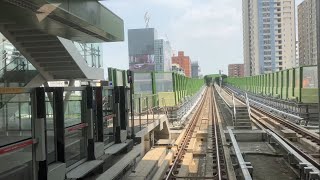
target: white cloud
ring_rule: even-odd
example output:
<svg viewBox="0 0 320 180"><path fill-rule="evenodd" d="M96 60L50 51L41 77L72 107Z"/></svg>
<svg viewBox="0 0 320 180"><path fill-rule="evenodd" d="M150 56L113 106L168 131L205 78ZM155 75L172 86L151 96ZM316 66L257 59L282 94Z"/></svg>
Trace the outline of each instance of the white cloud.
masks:
<svg viewBox="0 0 320 180"><path fill-rule="evenodd" d="M175 51L184 50L186 55L190 55L193 60L199 60L203 74L213 73L217 73L219 68L227 72L227 65L231 63L243 63L242 52L242 0L111 0L104 3L109 8L124 19L126 28L135 28L144 27L143 15L147 10L151 15L150 26L155 27L160 34L167 35ZM121 43L105 44L105 50L106 66L110 66L120 68L127 68L128 64L127 45L127 41ZM301 0L296 0L296 6L303 1Z"/></svg>
<svg viewBox="0 0 320 180"><path fill-rule="evenodd" d="M201 68L204 74L213 73L217 73L218 69L224 69L226 72L227 64L232 63L242 63L242 20L241 1L236 2L233 0L225 0L223 1L208 1L205 3L194 3L190 9L184 9L180 16L172 21L169 28L170 39L175 50L184 50L186 54L191 56L192 60L199 60Z"/></svg>

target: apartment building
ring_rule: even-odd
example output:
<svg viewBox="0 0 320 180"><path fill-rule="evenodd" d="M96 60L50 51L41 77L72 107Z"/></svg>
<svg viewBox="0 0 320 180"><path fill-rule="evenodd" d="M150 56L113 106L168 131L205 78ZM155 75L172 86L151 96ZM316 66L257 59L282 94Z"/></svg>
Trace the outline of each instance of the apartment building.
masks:
<svg viewBox="0 0 320 180"><path fill-rule="evenodd" d="M244 67L246 76L273 72L293 67L295 63L296 50L295 29L295 0L242 0L243 12L243 23Z"/></svg>

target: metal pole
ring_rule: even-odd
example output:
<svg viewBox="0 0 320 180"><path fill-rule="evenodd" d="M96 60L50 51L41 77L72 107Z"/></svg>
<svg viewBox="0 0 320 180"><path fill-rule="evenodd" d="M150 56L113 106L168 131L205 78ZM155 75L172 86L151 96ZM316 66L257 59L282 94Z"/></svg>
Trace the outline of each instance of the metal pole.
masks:
<svg viewBox="0 0 320 180"><path fill-rule="evenodd" d="M130 82L130 95L131 111L131 128L132 134L131 132L131 137L133 140L135 136L134 127L134 101L133 97L134 89L133 80L134 76L132 71L128 70L127 73L131 73L129 74L129 78L128 78Z"/></svg>
<svg viewBox="0 0 320 180"><path fill-rule="evenodd" d="M21 123L22 123L21 118L21 102L18 102L18 108L19 116L18 114L19 118L19 127L20 135L22 130Z"/></svg>
<svg viewBox="0 0 320 180"><path fill-rule="evenodd" d="M142 130L141 119L141 97L138 98L139 108L139 120L140 128L140 132Z"/></svg>
<svg viewBox="0 0 320 180"><path fill-rule="evenodd" d="M149 110L148 97L146 97L146 101L147 111L147 126L149 124L149 120L148 116L149 114Z"/></svg>
<svg viewBox="0 0 320 180"><path fill-rule="evenodd" d="M153 104L152 107L153 105L152 109L153 121L154 123L154 112L155 108L156 104L155 106L156 98L155 100L156 96L157 95L153 95L153 99L152 97L153 101Z"/></svg>
<svg viewBox="0 0 320 180"><path fill-rule="evenodd" d="M316 19L317 17L316 21L317 26L316 30L317 34L317 58L318 74L318 102L319 100L318 107L318 112L320 112L320 98L319 94L320 84L320 80L319 75L320 77L320 1L316 1L316 14L317 12ZM319 118L318 116L319 122L319 130L320 128L320 117L318 114Z"/></svg>

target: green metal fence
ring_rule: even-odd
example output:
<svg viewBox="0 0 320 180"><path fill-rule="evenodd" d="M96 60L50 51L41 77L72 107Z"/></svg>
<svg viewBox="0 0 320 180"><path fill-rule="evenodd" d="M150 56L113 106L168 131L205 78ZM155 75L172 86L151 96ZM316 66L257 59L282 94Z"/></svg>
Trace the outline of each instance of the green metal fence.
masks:
<svg viewBox="0 0 320 180"><path fill-rule="evenodd" d="M158 103L163 106L175 106L181 103L185 97L192 96L204 85L203 79L188 78L188 77L179 74L174 72L151 72L149 73L134 73L134 92L135 96L144 97L142 96L152 95L156 94L159 99Z"/></svg>
<svg viewBox="0 0 320 180"><path fill-rule="evenodd" d="M317 66L303 66L272 73L254 76L246 77L228 77L226 80L227 83L241 89L258 94L266 95L270 95L274 97L279 98L286 100L294 100L298 102L307 103L317 103L319 94L318 83Z"/></svg>

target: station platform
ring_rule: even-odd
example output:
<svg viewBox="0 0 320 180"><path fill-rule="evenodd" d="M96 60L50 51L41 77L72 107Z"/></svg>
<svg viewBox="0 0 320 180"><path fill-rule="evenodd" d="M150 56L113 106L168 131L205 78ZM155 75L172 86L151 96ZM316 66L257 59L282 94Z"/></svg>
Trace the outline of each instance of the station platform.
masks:
<svg viewBox="0 0 320 180"><path fill-rule="evenodd" d="M94 179L100 180L105 179L116 179L121 176L122 178L127 177L127 175L122 173L129 168L134 168L135 164L151 149L153 145L153 140L149 138L154 136L154 139L170 139L170 130L168 124L168 117L164 114L158 114L153 117L151 114L150 118L145 115L140 117L135 115L134 123L135 137L135 141L140 143L134 146L132 150L124 154L122 158L103 173ZM123 148L124 145L120 144L109 148L104 152L107 154L114 154L114 151L118 151L119 148ZM131 129L131 123L128 129Z"/></svg>

